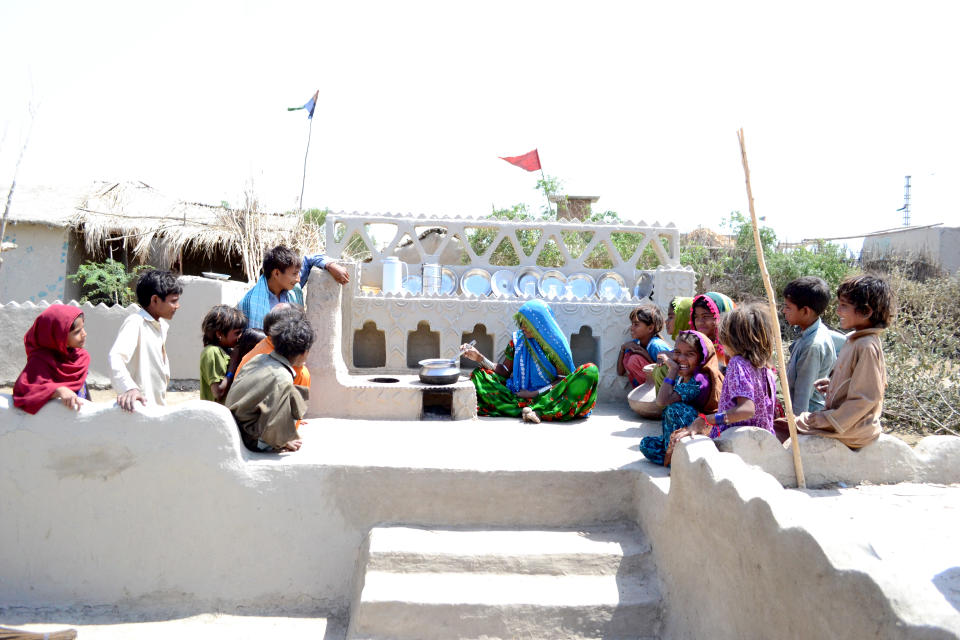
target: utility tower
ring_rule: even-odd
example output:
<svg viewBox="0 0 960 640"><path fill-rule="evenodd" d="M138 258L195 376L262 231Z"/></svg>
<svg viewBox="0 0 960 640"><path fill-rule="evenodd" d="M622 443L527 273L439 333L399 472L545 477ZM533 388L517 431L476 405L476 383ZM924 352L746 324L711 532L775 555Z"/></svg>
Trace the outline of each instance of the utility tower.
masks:
<svg viewBox="0 0 960 640"><path fill-rule="evenodd" d="M904 201L904 206L897 211L903 211L903 226L910 226L910 180L911 176L905 176Z"/></svg>

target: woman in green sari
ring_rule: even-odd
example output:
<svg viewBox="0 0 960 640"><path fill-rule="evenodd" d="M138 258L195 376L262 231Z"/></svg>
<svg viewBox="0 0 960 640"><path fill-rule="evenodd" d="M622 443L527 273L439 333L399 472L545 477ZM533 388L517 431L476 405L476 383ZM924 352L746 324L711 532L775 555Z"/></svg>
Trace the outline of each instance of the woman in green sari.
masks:
<svg viewBox="0 0 960 640"><path fill-rule="evenodd" d="M522 416L524 420L537 423L541 420L560 421L588 416L596 402L599 375L596 365L588 363L575 368L569 344L548 306L540 300L533 300L524 304L514 317L518 327L505 351L503 363L494 363L482 355L476 348L464 344L464 356L482 364L471 376L476 389L479 416Z"/></svg>

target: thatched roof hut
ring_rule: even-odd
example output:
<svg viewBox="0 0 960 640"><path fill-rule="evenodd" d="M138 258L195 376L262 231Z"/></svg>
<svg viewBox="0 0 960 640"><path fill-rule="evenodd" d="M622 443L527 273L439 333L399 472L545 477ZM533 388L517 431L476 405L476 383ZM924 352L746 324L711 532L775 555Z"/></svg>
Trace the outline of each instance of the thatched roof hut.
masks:
<svg viewBox="0 0 960 640"><path fill-rule="evenodd" d="M248 277L255 277L264 248L282 243L303 250L315 250L321 243L319 226L305 224L299 213L281 214L260 212L254 195L248 193L244 208L238 209L181 201L163 194L143 182L96 182L79 200L68 226L82 236L87 253L96 256L106 256L108 244L128 251L139 263L148 262L164 269L188 255L200 256L208 260L239 258Z"/></svg>

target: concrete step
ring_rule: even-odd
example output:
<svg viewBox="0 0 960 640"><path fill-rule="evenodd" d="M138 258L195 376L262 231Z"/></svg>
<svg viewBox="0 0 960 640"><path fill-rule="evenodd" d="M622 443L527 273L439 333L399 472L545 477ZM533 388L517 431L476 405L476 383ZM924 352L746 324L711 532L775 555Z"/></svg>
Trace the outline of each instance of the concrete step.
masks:
<svg viewBox="0 0 960 640"><path fill-rule="evenodd" d="M361 602L352 615L349 638L444 640L455 638L594 638L617 639L656 638L660 632L661 596L656 582L643 576L495 574L465 572L449 573L405 573L370 571L366 575Z"/></svg>
<svg viewBox="0 0 960 640"><path fill-rule="evenodd" d="M617 527L597 528L586 531L482 530L438 530L404 527L380 527L370 531L368 571L396 572L472 572L562 575L635 575L653 570L649 544L642 532L633 527Z"/></svg>

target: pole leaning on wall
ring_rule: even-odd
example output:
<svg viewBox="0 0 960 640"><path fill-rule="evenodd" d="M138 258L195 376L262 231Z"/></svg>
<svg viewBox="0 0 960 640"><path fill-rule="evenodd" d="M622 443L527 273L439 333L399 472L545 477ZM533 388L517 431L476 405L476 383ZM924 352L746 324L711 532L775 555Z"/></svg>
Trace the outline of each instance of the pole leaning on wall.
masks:
<svg viewBox="0 0 960 640"><path fill-rule="evenodd" d="M792 449L794 464L798 488L806 488L804 473L798 445L795 417L789 392L783 344L779 329L778 314L775 296L770 278L766 267L764 254L760 238L758 223L753 200L743 129L738 131L738 137L745 176L746 187L759 269L762 277L768 300L772 326L777 328L774 332L775 336L778 365L778 373L782 390Z"/></svg>

